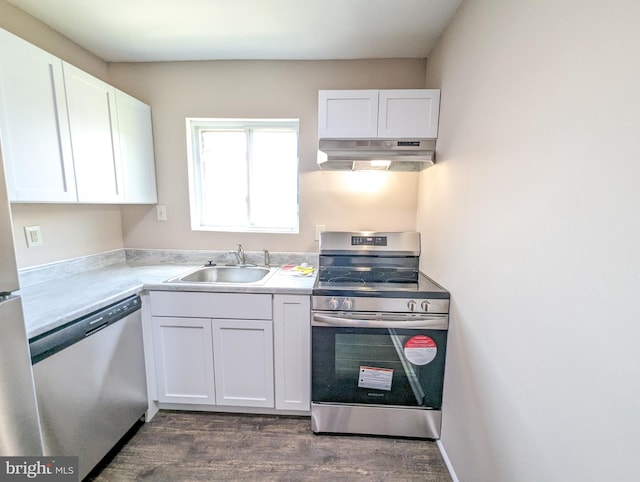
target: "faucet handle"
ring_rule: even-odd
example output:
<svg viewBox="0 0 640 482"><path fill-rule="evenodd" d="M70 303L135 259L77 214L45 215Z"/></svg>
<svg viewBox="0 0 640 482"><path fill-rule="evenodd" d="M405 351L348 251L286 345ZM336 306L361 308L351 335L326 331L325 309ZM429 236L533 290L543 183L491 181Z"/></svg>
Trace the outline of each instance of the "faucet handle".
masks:
<svg viewBox="0 0 640 482"><path fill-rule="evenodd" d="M270 255L268 250L267 249L263 249L264 255L264 266L268 268L270 267Z"/></svg>

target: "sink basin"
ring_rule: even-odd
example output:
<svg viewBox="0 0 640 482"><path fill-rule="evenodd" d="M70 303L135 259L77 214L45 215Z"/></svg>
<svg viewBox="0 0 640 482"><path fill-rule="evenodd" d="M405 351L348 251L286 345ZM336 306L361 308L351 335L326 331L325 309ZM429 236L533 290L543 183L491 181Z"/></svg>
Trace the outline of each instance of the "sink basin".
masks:
<svg viewBox="0 0 640 482"><path fill-rule="evenodd" d="M250 266L204 266L171 279L167 282L204 283L230 283L239 284L254 283L262 281L266 281L266 277L272 272L271 268Z"/></svg>

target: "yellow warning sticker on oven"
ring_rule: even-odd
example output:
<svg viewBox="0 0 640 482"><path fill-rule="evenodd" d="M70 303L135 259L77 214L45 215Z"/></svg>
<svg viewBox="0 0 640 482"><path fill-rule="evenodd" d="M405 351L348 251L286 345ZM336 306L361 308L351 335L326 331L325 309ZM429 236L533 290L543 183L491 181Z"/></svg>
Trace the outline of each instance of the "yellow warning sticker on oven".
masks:
<svg viewBox="0 0 640 482"><path fill-rule="evenodd" d="M424 335L418 335L410 338L405 344L404 349L404 353L408 361L415 365L425 365L433 361L437 353L437 345L433 339Z"/></svg>
<svg viewBox="0 0 640 482"><path fill-rule="evenodd" d="M381 368L374 367L360 366L358 387L363 388L385 390L389 391L391 390L393 374L393 369Z"/></svg>

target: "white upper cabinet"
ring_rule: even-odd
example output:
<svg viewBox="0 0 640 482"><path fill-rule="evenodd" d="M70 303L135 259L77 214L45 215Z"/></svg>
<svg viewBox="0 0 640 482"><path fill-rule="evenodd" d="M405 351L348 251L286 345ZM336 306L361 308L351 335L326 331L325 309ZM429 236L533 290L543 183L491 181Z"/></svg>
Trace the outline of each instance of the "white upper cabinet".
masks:
<svg viewBox="0 0 640 482"><path fill-rule="evenodd" d="M7 177L10 201L37 202L73 202L77 200L63 77L62 61L46 52L5 31L0 29L0 141Z"/></svg>
<svg viewBox="0 0 640 482"><path fill-rule="evenodd" d="M435 139L437 137L440 91L436 89L397 89L393 90L319 90L318 125L318 134L320 139L362 139L419 138Z"/></svg>
<svg viewBox="0 0 640 482"><path fill-rule="evenodd" d="M110 85L0 28L0 144L5 165L10 202L144 203L156 203L157 199L150 107Z"/></svg>
<svg viewBox="0 0 640 482"><path fill-rule="evenodd" d="M128 95L116 89L115 94L119 133L119 142L123 173L124 189L124 203L157 203L157 198L154 154L153 147L151 112L150 107L137 99Z"/></svg>
<svg viewBox="0 0 640 482"><path fill-rule="evenodd" d="M439 109L440 91L435 89L423 89L411 90L401 89L397 90L381 90L379 94L378 109L378 138L418 138L433 139L437 138Z"/></svg>
<svg viewBox="0 0 640 482"><path fill-rule="evenodd" d="M124 193L119 143L115 91L112 86L69 64L64 63L64 72L69 114L72 147L79 202L94 203L118 203L124 201Z"/></svg>
<svg viewBox="0 0 640 482"><path fill-rule="evenodd" d="M318 126L319 138L368 138L377 137L378 121L378 90L325 90L319 92L319 122Z"/></svg>

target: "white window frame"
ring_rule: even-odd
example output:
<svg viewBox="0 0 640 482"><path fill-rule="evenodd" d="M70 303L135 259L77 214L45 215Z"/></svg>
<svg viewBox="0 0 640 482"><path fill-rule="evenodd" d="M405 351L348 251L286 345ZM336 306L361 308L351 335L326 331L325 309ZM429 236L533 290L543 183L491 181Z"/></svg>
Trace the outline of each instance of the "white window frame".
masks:
<svg viewBox="0 0 640 482"><path fill-rule="evenodd" d="M295 234L299 233L299 200L300 196L299 189L299 119L232 119L210 118L186 118L190 213L192 230L199 231L244 232L273 233L290 233ZM260 128L282 128L295 130L298 141L298 145L296 169L296 221L295 226L287 227L234 226L214 226L203 224L202 207L202 176L200 158L200 131L211 129L249 129ZM248 169L251 170L251 159L247 159Z"/></svg>

